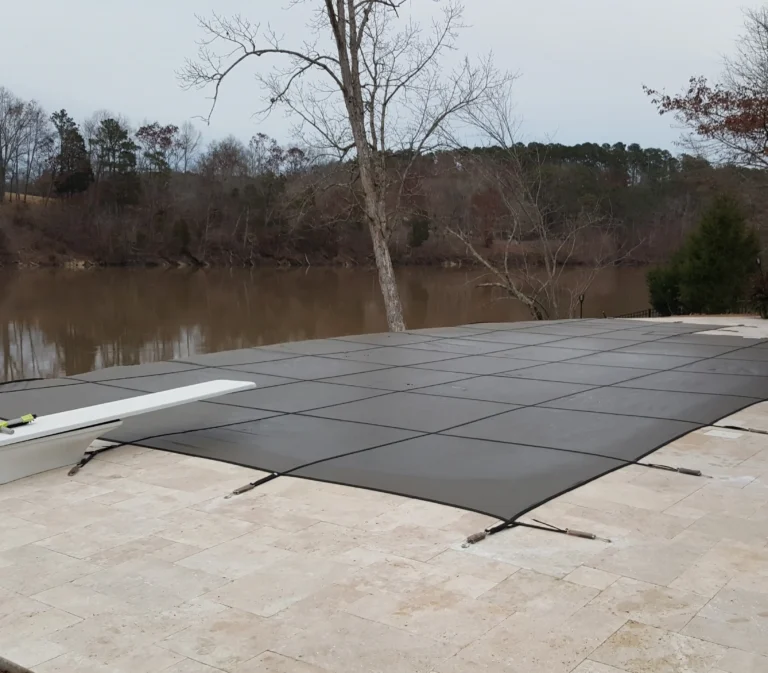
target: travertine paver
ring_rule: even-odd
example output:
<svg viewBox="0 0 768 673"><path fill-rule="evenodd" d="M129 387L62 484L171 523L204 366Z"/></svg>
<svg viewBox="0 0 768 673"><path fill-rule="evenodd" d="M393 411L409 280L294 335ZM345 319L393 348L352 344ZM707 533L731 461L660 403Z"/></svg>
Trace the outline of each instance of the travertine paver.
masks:
<svg viewBox="0 0 768 673"><path fill-rule="evenodd" d="M428 502L303 480L280 478L240 497L224 498L234 484L256 479L260 473L198 459L125 448L103 454L72 479L62 469L0 487L6 548L0 554L0 653L40 672L195 673L396 671L449 673L472 670L524 673L758 673L768 661L768 545L763 529L768 515L768 437L731 431L714 435L701 429L662 450L681 463L718 472L707 480L633 466L614 473L551 502L529 515L555 524L594 531L612 542L584 540L527 529L509 530L464 549L462 539L493 520ZM741 421L768 419L768 403L738 413ZM186 475L207 499L198 498L179 475Z"/></svg>
<svg viewBox="0 0 768 673"><path fill-rule="evenodd" d="M462 539L494 522L487 517L406 498L283 476L239 497L224 498L234 487L259 478L262 472L128 446L102 454L71 479L63 469L0 486L0 654L41 673L333 673L380 671L392 673L766 673L768 658L768 436L729 430L701 429L674 442L646 459L701 469L712 478L704 479L628 466L550 502L523 518L594 532L611 542L586 540L527 529L508 530L465 549ZM744 410L721 423L768 429L767 402Z"/></svg>
<svg viewBox="0 0 768 673"><path fill-rule="evenodd" d="M687 637L679 634L651 627L635 621L629 621L594 652L592 656L596 661L620 667L630 673L645 673L650 670L656 673L707 673L726 653L725 648L706 641Z"/></svg>

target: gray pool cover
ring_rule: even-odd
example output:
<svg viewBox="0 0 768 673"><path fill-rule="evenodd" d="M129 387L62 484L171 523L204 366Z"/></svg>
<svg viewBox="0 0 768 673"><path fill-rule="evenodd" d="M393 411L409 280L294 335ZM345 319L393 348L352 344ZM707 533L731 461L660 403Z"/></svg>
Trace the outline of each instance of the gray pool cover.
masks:
<svg viewBox="0 0 768 673"><path fill-rule="evenodd" d="M640 458L677 437L768 398L768 341L721 335L694 335L708 326L604 319L598 320L474 325L293 343L198 356L179 361L100 370L63 379L0 385L0 414L6 418L29 412L45 414L216 379L253 380L256 389L132 419L104 438L239 464L271 472L390 492L451 505L511 520L548 499Z"/></svg>

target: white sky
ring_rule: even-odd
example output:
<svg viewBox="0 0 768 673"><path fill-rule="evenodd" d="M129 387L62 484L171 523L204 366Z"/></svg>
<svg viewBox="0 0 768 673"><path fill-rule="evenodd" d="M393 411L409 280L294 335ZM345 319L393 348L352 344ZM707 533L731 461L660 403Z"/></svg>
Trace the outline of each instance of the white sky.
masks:
<svg viewBox="0 0 768 673"><path fill-rule="evenodd" d="M659 117L641 89L643 84L676 92L684 87L691 75L718 76L724 54L730 53L743 26L742 7L756 0L482 0L465 0L467 29L460 35L460 51L474 57L492 50L498 65L522 73L517 86L517 107L526 140L552 140L563 143L623 141L672 148L680 132L670 127L671 120ZM125 116L136 126L146 120L177 124L208 111L204 93L180 90L174 74L186 57L194 55L200 34L194 14L208 14L214 7L219 14L241 13L256 22L269 23L286 37L285 46L306 36L303 24L312 3L285 11L288 0L28 0L4 3L0 18L3 28L0 43L0 83L24 98L35 98L50 110L65 108L79 121L102 108ZM260 130L288 143L291 123L278 114L261 123L251 116L261 103L252 72L267 65L254 59L226 83L210 128L201 127L207 140L231 133L245 140ZM426 15L435 8L433 0L412 0L414 10Z"/></svg>

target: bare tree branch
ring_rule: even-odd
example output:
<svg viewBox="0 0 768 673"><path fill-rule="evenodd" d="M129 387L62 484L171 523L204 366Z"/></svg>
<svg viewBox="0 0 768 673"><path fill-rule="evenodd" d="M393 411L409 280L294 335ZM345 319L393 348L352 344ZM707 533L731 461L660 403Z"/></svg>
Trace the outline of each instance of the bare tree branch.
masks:
<svg viewBox="0 0 768 673"><path fill-rule="evenodd" d="M258 77L268 100L264 114L281 106L298 120L297 130L307 144L340 160L355 157L362 209L369 227L390 330L404 330L403 315L387 243L396 222L401 218L402 198L416 158L445 144L450 125L471 107L481 107L491 99L493 90L510 84L515 75L495 69L490 57L473 66L466 58L452 73L446 66L446 57L456 49L457 34L462 27L463 6L459 0L444 0L441 14L425 30L406 13L407 0L310 0L316 11L308 27L318 38L299 47L284 47L278 36L239 16L198 18L205 35L195 61L189 60L178 76L185 87L213 87L211 116L225 78L251 56L280 56L282 66ZM292 0L288 8L298 7L299 0Z"/></svg>
<svg viewBox="0 0 768 673"><path fill-rule="evenodd" d="M483 134L492 152L486 154L466 153L461 160L480 173L490 193L496 197L502 212L497 225L504 245L502 263L494 261L493 252L482 254L474 241L477 237L471 223L462 228L449 227L449 232L462 242L469 254L495 278L489 286L503 289L506 295L523 303L535 319L573 317L578 305L578 297L586 292L601 270L618 263L631 252L618 244L618 224L599 202L569 213L547 194L546 158L515 142L518 124L513 115L511 101L511 89L496 89L482 105L465 107L464 116L468 123ZM578 274L570 274L566 283L566 271L578 269Z"/></svg>

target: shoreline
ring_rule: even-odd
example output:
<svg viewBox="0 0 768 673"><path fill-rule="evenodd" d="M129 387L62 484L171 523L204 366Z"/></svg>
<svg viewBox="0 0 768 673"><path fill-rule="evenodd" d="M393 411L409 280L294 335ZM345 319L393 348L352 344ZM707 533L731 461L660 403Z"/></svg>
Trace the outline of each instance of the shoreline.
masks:
<svg viewBox="0 0 768 673"><path fill-rule="evenodd" d="M74 258L62 261L20 261L8 263L0 260L0 270L18 269L22 270L41 269L61 269L78 270L101 269L185 269L198 270L247 269L259 270L264 269L308 269L312 268L333 269L376 270L373 260L360 261L344 260L329 260L305 261L290 259L275 260L249 264L192 263L174 259L147 260L116 263ZM470 258L451 258L430 260L393 260L393 267L398 268L416 268L454 270L483 268L481 264ZM653 262L626 261L606 268L650 268L654 266ZM569 269L587 268L588 264L576 262L564 266Z"/></svg>

